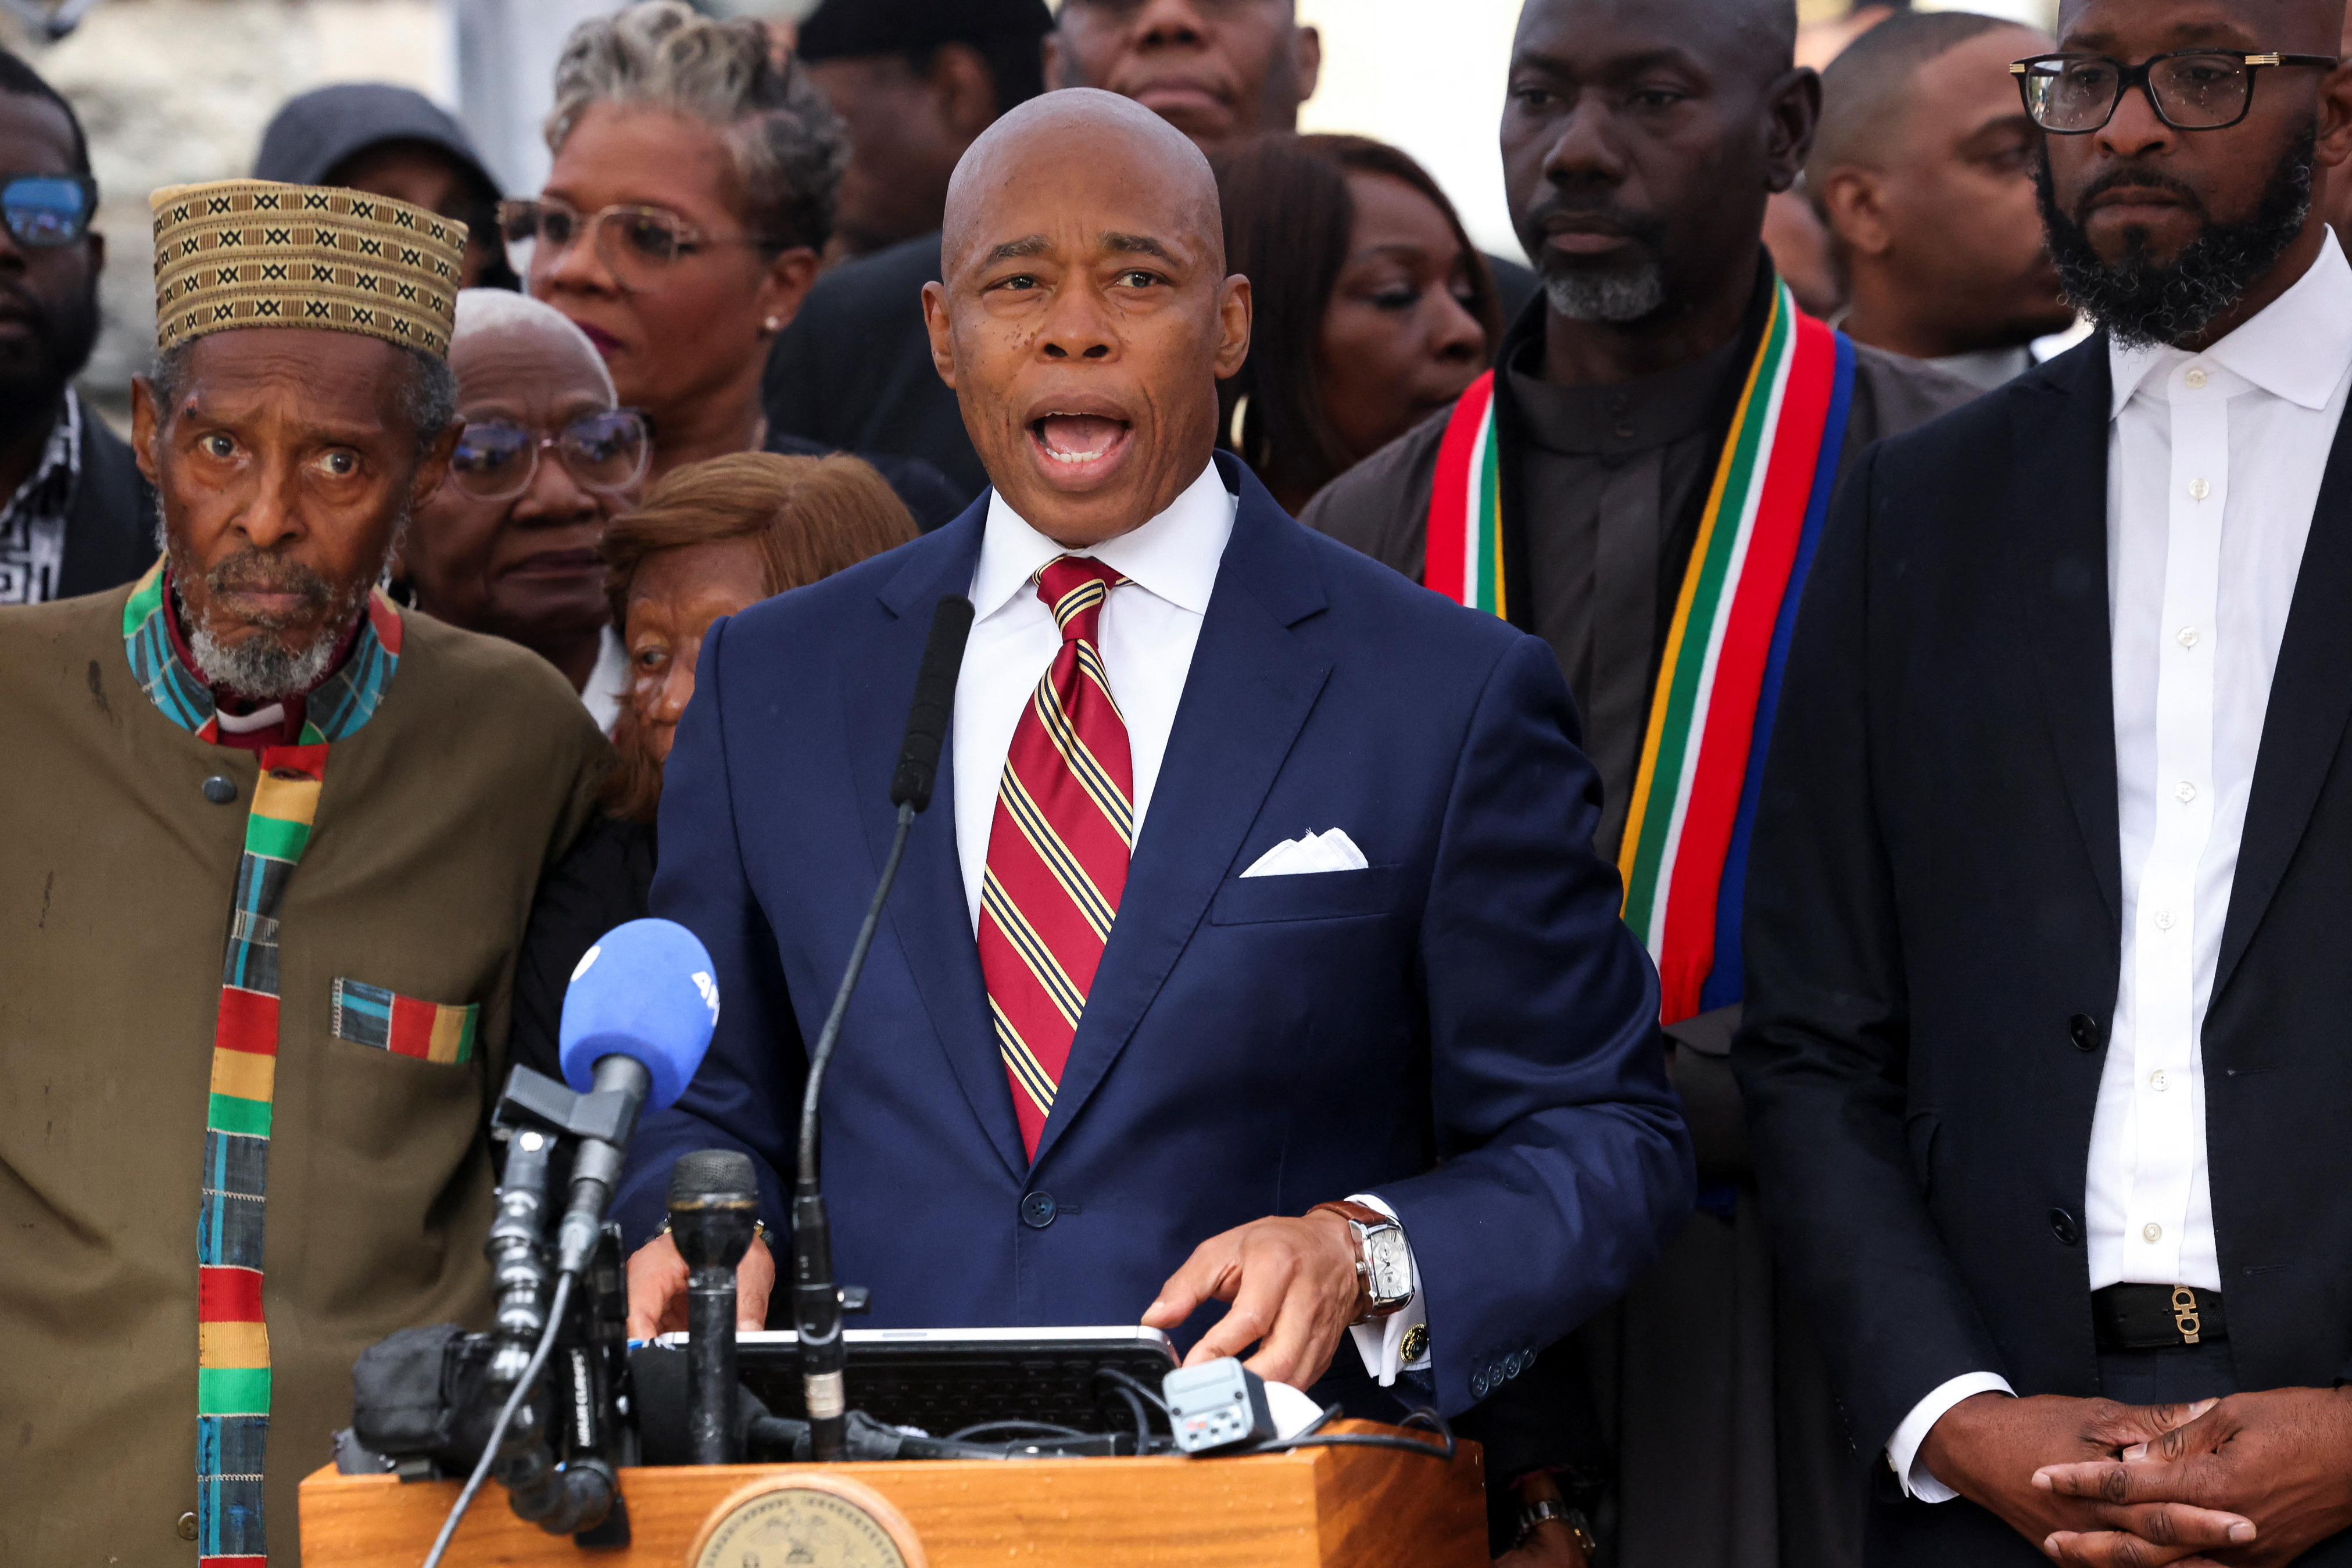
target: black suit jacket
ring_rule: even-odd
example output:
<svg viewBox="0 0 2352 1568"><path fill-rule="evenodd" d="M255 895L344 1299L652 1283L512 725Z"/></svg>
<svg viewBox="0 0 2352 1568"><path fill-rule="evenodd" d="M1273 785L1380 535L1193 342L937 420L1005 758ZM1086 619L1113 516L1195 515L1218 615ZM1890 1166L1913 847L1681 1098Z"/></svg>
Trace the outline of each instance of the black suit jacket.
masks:
<svg viewBox="0 0 2352 1568"><path fill-rule="evenodd" d="M2118 979L2121 903L2106 558L2107 348L2104 335L1937 422L1875 447L1844 487L1807 588L1768 765L1745 909L1748 1010L1734 1054L1780 1252L1808 1300L1858 1447L1874 1452L1917 1401L1953 1375L1990 1368L2026 1394L2099 1393L2082 1218L2091 1122ZM2340 436L2329 458L2275 671L2202 1045L2211 1196L2236 1373L2242 1387L2326 1384L2352 1374L2352 759L2337 760L2352 700L2352 448ZM1925 1530L1959 1529L1958 1505L1910 1508Z"/></svg>
<svg viewBox="0 0 2352 1568"><path fill-rule="evenodd" d="M57 596L62 599L104 591L138 579L158 555L156 493L138 469L131 448L108 428L94 408L85 403L82 409L79 479L67 523L65 549Z"/></svg>

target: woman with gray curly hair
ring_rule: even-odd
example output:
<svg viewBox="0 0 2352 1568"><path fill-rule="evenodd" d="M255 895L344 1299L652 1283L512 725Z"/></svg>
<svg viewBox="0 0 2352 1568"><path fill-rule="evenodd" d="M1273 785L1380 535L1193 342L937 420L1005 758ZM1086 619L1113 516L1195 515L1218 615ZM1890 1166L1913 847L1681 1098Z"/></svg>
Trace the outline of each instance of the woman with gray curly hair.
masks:
<svg viewBox="0 0 2352 1568"><path fill-rule="evenodd" d="M837 186L848 156L845 129L818 91L756 21L708 19L677 0L649 0L576 27L559 59L546 133L554 165L538 197L500 204L500 226L512 265L532 293L578 325L604 358L623 405L642 410L653 426L653 478L686 463L745 450L823 451L787 437L770 441L761 405L761 375L772 338L791 321L816 274L832 229ZM914 512L928 521L960 510L961 500L928 464L876 459Z"/></svg>

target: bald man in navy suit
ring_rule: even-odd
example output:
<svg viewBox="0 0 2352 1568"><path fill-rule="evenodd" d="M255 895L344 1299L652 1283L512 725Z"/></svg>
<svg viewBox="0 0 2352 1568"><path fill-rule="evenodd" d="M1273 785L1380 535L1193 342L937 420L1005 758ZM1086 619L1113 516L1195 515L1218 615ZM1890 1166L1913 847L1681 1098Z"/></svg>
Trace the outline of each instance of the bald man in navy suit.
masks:
<svg viewBox="0 0 2352 1568"><path fill-rule="evenodd" d="M1075 89L1014 110L966 154L950 195L947 278L926 295L935 356L986 462L993 489L958 521L925 539L713 626L668 771L655 906L709 944L726 999L716 1042L691 1091L640 1131L619 1207L632 1241L632 1332L683 1324L684 1270L657 1226L665 1173L688 1149L738 1146L760 1166L769 1226L781 1228L804 1051L831 998L893 830L887 784L933 606L951 594L975 600L938 806L919 822L824 1089L824 1174L842 1278L870 1287L877 1326L1145 1323L1170 1330L1192 1360L1244 1352L1270 1379L1344 1384L1358 1415L1423 1402L1460 1413L1513 1378L1653 1261L1692 1203L1692 1155L1663 1067L1654 975L1618 918L1619 881L1590 847L1600 796L1557 664L1540 640L1454 605L1291 521L1244 466L1213 450L1216 384L1247 353L1249 284L1225 273L1213 181L1192 143L1128 100ZM761 1312L773 1266L758 1247L743 1269L743 1310Z"/></svg>

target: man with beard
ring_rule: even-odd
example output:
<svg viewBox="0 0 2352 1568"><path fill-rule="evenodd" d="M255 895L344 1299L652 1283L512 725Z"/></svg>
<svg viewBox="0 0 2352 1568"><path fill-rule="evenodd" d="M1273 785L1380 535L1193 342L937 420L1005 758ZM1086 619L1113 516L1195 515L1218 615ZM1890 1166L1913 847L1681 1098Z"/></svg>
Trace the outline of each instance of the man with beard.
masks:
<svg viewBox="0 0 2352 1568"><path fill-rule="evenodd" d="M2315 171L2352 157L2352 71L2337 65L2343 0L2069 0L2055 55L2018 63L2023 104L2050 135L2041 172L2044 224L2067 291L2102 327L2093 340L1946 420L1877 448L1853 476L1819 553L1788 669L1748 900L1749 1010L1735 1055L1780 1245L1821 1331L1853 1436L1884 1468L1870 1558L1889 1564L2352 1564L2352 1166L2342 1122L2352 1096L2345 867L2352 856L2352 769L2340 752L2352 700L2352 442L2343 434L2352 373L2352 268L2311 205Z"/></svg>
<svg viewBox="0 0 2352 1568"><path fill-rule="evenodd" d="M98 281L105 254L104 239L88 228L98 200L83 131L69 104L16 55L0 49L0 605L33 604L100 591L135 578L155 556L150 522L154 498L124 444L82 403L69 384L88 361L99 330Z"/></svg>
<svg viewBox="0 0 2352 1568"><path fill-rule="evenodd" d="M1529 0L1517 26L1501 132L1507 181L1521 241L1540 264L1546 289L1506 333L1496 370L1460 401L1327 487L1302 519L1461 601L1505 616L1549 642L1576 697L1604 796L1595 842L1624 875L1627 916L1659 963L1673 1068L1700 1148L1702 1211L1624 1307L1546 1362L1559 1386L1488 1413L1494 1474L1614 1467L1615 1561L1628 1567L1850 1563L1858 1552L1862 1480L1837 1430L1804 1319L1779 1306L1727 1057L1741 995L1738 919L1755 777L1770 731L1780 644L1832 489L1870 443L1967 401L1972 387L1799 318L1760 241L1768 195L1790 186L1807 154L1821 99L1817 77L1793 66L1794 5L1781 0ZM1590 1367L1599 1432L1574 1416L1578 1360Z"/></svg>
<svg viewBox="0 0 2352 1568"><path fill-rule="evenodd" d="M456 435L446 353L465 229L419 208L360 193L240 181L156 195L159 358L136 391L134 449L158 489L164 557L133 587L0 616L0 713L15 783L0 856L0 1229L10 1240L0 1284L0 1408L10 1413L8 1485L0 1495L0 1562L295 1563L297 1481L330 1458L329 1434L349 1420L351 1363L364 1347L403 1325L488 1317L491 1178L483 1114L502 1071L514 961L535 885L588 814L606 747L560 674L525 650L400 612L374 590L406 515L440 480Z"/></svg>

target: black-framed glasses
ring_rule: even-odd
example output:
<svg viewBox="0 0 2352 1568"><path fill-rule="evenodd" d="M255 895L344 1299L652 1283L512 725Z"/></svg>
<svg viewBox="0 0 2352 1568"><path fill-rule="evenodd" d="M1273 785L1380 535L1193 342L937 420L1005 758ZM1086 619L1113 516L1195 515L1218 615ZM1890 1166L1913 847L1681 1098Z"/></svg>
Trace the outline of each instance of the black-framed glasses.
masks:
<svg viewBox="0 0 2352 1568"><path fill-rule="evenodd" d="M2339 63L2336 56L2198 50L2182 50L2155 55L2136 68L2110 56L2053 53L2011 63L2028 115L2046 132L2058 134L2085 134L2105 128L2126 93L2136 87L2145 91L2156 114L2166 125L2181 132L2224 129L2240 123L2250 111L2256 73L2263 68L2287 67L2333 68Z"/></svg>
<svg viewBox="0 0 2352 1568"><path fill-rule="evenodd" d="M624 491L643 477L649 460L649 426L643 413L630 407L581 415L557 431L538 430L507 420L466 420L451 461L450 479L458 489L479 500L504 500L522 494L533 481L541 450L552 447L574 480L588 490L609 494Z"/></svg>
<svg viewBox="0 0 2352 1568"><path fill-rule="evenodd" d="M656 207L620 203L586 215L561 201L545 196L501 201L498 207L499 226L510 268L523 279L551 268L584 234L590 237L599 259L625 289L652 287L664 268L707 246L727 244L759 245L762 242L747 236L712 237L676 214Z"/></svg>
<svg viewBox="0 0 2352 1568"><path fill-rule="evenodd" d="M96 204L96 184L89 176L75 174L15 173L0 174L0 218L16 243L32 248L55 248L71 244L84 237Z"/></svg>

